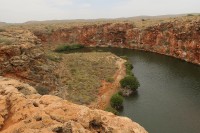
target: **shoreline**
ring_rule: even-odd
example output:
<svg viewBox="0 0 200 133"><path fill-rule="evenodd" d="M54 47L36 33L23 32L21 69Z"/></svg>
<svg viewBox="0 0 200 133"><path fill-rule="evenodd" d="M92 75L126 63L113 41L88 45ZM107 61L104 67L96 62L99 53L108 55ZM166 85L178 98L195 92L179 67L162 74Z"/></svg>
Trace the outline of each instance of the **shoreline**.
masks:
<svg viewBox="0 0 200 133"><path fill-rule="evenodd" d="M118 70L116 72L113 77L114 77L114 81L112 83L106 82L104 79L102 82L102 87L99 88L99 93L97 99L97 101L91 103L88 107L92 109L100 109L104 110L110 103L110 99L114 93L115 94L118 90L118 89L120 86L119 82L125 75L126 74L125 69L124 63L127 61L121 58L116 62L117 67L118 65Z"/></svg>

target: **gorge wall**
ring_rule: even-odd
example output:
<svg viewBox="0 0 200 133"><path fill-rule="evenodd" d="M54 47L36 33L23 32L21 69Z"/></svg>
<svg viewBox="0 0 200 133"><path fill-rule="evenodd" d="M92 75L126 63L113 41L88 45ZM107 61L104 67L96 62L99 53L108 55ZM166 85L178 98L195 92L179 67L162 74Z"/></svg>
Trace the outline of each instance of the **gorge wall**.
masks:
<svg viewBox="0 0 200 133"><path fill-rule="evenodd" d="M119 47L149 51L167 55L171 56L196 64L200 64L200 20L187 21L176 20L167 22L147 27L143 29L135 27L132 23L110 23L98 25L96 24L92 25L80 26L68 28L61 28L53 31L49 33L35 31L34 34L39 38L40 38L43 43L56 43L54 44L63 43L77 43L82 44L88 46L108 46Z"/></svg>
<svg viewBox="0 0 200 133"><path fill-rule="evenodd" d="M0 75L3 76L10 77L22 80L32 84L32 85L41 87L45 88L45 86L48 86L53 89L57 83L57 79L55 74L51 71L53 71L55 67L53 63L48 60L45 56L44 51L41 47L41 43L40 40L29 31L28 30L16 29L12 30L8 30L1 32L0 33L0 39L3 40L0 44Z"/></svg>

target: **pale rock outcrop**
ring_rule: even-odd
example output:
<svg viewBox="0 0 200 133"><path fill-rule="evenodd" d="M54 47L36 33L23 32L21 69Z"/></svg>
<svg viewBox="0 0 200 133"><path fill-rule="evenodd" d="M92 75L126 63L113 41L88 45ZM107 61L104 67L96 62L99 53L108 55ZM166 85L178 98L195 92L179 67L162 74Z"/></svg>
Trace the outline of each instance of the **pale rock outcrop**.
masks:
<svg viewBox="0 0 200 133"><path fill-rule="evenodd" d="M0 33L0 75L3 76L10 77L18 79L21 79L32 84L40 86L55 86L56 82L56 77L52 72L55 67L46 57L44 51L41 47L41 41L29 31L28 30L14 29L6 29L5 31L1 32Z"/></svg>
<svg viewBox="0 0 200 133"><path fill-rule="evenodd" d="M37 93L34 88L28 85L15 80L1 77L0 78L0 132L5 133L63 133L78 132L82 133L97 132L130 133L148 133L145 129L138 124L130 120L129 118L116 116L114 114L96 109L92 110L87 107L79 105L74 104L55 96L47 95L42 96Z"/></svg>

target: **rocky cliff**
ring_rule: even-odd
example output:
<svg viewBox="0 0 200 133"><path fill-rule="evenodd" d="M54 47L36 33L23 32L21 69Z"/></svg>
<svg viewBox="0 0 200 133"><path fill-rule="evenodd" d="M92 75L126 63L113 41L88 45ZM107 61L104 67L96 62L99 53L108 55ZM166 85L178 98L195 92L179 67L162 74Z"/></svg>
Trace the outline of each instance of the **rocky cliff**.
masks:
<svg viewBox="0 0 200 133"><path fill-rule="evenodd" d="M55 96L45 95L43 96L39 95L35 89L27 84L22 83L18 81L11 79L0 77L0 132L5 133L40 133L38 132L47 133L66 133L77 132L82 133L97 132L132 133L148 133L140 125L134 122L127 118L123 117L116 116L111 113L102 111L97 109L92 110L84 106L76 105L60 98Z"/></svg>
<svg viewBox="0 0 200 133"><path fill-rule="evenodd" d="M44 86L46 85L49 86L55 86L56 82L56 77L52 72L54 68L53 64L46 59L43 49L41 48L41 44L40 40L29 31L28 30L16 29L9 30L11 29L0 32L0 75L3 76L11 77L15 77L18 79L22 79L37 86L37 83L39 86L39 83Z"/></svg>
<svg viewBox="0 0 200 133"><path fill-rule="evenodd" d="M55 96L38 94L37 88L36 89L27 84L17 81L20 80L32 84L45 92L55 89L54 87L58 87L58 78L54 72L56 68L56 63L48 59L45 54L44 50L39 39L28 30L14 29L7 29L0 32L0 103L0 132L5 133L36 133L40 132L49 133L64 133L79 132L83 133L88 132L113 132L147 133L143 127L127 118L115 116L111 113L95 109L89 109L88 107L74 104ZM11 77L19 80L10 79L3 77Z"/></svg>
<svg viewBox="0 0 200 133"><path fill-rule="evenodd" d="M61 28L47 33L43 32L39 32L35 31L34 34L44 42L47 43L56 43L60 42L71 43L79 43L88 46L106 46L123 47L142 50L155 52L175 57L190 62L197 64L200 64L200 19L198 18L192 20L176 20L161 23L150 26L143 28L138 28L131 23L115 23L99 24L101 25L96 24L92 25L80 26L68 28Z"/></svg>

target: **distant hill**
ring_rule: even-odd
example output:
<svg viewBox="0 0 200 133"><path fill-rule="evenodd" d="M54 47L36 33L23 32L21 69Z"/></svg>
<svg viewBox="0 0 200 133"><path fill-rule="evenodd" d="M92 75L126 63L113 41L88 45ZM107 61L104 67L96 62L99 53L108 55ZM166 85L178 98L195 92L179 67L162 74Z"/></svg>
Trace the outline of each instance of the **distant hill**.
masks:
<svg viewBox="0 0 200 133"><path fill-rule="evenodd" d="M0 26L3 26L8 24L4 22L0 22Z"/></svg>
<svg viewBox="0 0 200 133"><path fill-rule="evenodd" d="M124 17L120 18L107 18L91 19L80 19L64 20L53 20L37 21L29 21L22 24L50 24L55 23L53 24L58 23L73 22L91 22L102 21L117 20L130 20L135 21L133 20L148 19L162 19L169 18L180 17L190 15L188 14L171 14L173 15L168 15L152 16L138 16L132 17L122 18ZM191 14L194 15L199 15L200 13L190 13L191 16Z"/></svg>
<svg viewBox="0 0 200 133"><path fill-rule="evenodd" d="M192 19L194 18L193 17L196 17L200 16L200 13L189 13L187 14L175 14L169 15L151 16L139 16L123 18L124 17L118 18L108 18L90 19L80 19L62 20L50 20L38 21L32 20L34 21L28 21L24 23L10 23L0 22L0 27L8 25L9 26L23 26L27 28L28 29L47 29L51 28L57 29L63 27L79 26L83 25L96 24L110 23L121 22L128 22L133 23L137 26L136 27L144 28L147 27L151 25L157 24L161 22L165 22L174 20L175 19L183 19L187 18ZM190 16L194 16L192 17Z"/></svg>

